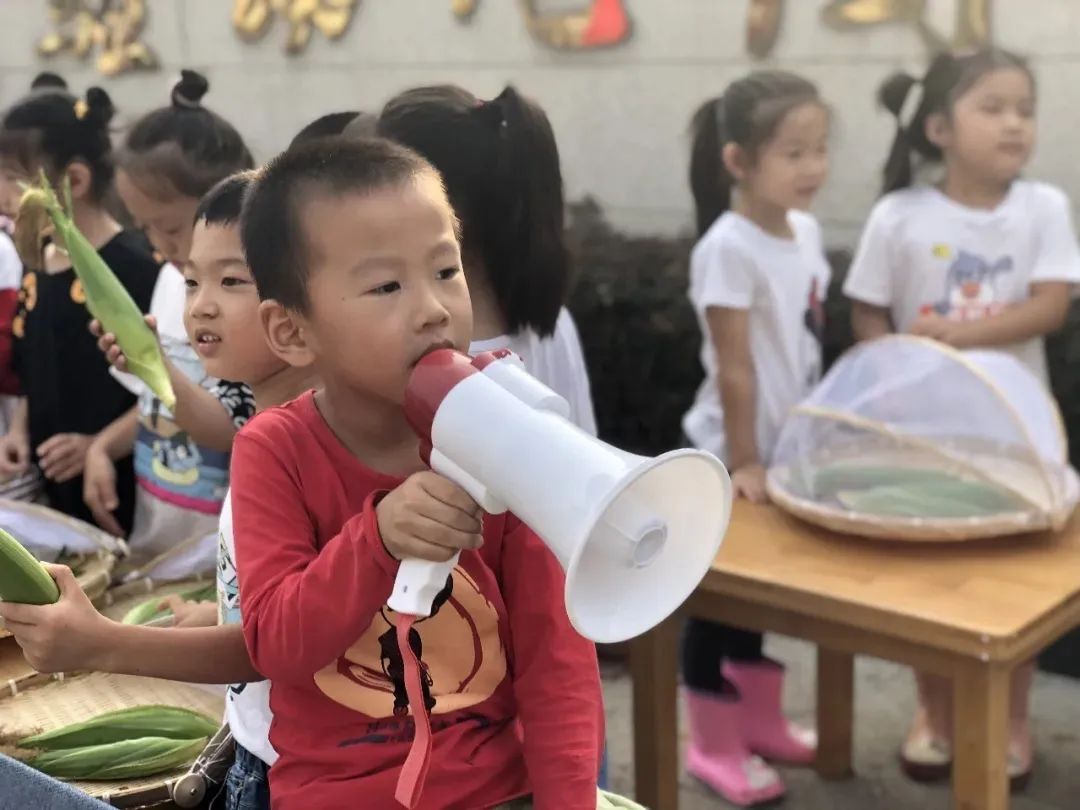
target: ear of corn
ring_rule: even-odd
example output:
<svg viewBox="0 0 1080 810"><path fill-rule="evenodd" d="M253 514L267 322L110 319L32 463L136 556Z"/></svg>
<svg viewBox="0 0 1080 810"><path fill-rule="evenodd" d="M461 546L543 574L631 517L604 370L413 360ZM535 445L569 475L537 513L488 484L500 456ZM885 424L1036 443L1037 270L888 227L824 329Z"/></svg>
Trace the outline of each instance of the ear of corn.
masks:
<svg viewBox="0 0 1080 810"><path fill-rule="evenodd" d="M196 759L208 742L208 737L184 740L150 736L97 745L44 752L27 761L28 765L48 775L58 778L87 781L141 778L186 766Z"/></svg>
<svg viewBox="0 0 1080 810"><path fill-rule="evenodd" d="M54 241L65 248L85 293L87 309L102 325L105 331L114 334L127 362L128 370L144 381L166 407L172 410L175 406L175 396L157 338L145 322L144 317L126 289L75 225L70 214L70 183L65 182L64 190L68 205L67 212L60 204L43 171L39 184L26 190L20 202L19 219L27 230L42 226L42 211L52 220ZM40 253L40 235L27 232L18 238L22 249Z"/></svg>
<svg viewBox="0 0 1080 810"><path fill-rule="evenodd" d="M83 722L20 740L19 747L54 751L121 742L135 738L154 737L188 741L199 738L209 737L216 733L220 724L216 721L199 713L183 708L164 706L143 706L106 713Z"/></svg>
<svg viewBox="0 0 1080 810"><path fill-rule="evenodd" d="M162 597L152 597L136 605L124 615L121 623L139 625L158 620L170 615L172 611L167 609L158 610L158 605L162 602ZM216 595L216 585L212 583L177 594L185 601L208 601L214 599Z"/></svg>
<svg viewBox="0 0 1080 810"><path fill-rule="evenodd" d="M41 605L55 603L59 598L59 589L55 582L38 561L16 540L4 530L0 528L0 598L8 602Z"/></svg>

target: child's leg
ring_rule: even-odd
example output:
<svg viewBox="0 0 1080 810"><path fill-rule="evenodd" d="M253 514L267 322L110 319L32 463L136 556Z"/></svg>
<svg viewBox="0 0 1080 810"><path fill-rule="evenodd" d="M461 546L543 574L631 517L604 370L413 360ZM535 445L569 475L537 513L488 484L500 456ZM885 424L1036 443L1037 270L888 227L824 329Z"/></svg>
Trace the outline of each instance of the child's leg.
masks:
<svg viewBox="0 0 1080 810"><path fill-rule="evenodd" d="M723 661L730 651L760 658L761 636L714 623L693 619L687 622L682 651L682 663L690 738L686 755L688 771L733 804L747 806L775 799L783 795L785 789L778 774L752 753L744 739L742 709L737 690L722 674Z"/></svg>
<svg viewBox="0 0 1080 810"><path fill-rule="evenodd" d="M270 796L267 765L260 759L237 743L235 760L227 775L225 786L225 803L222 810L270 810Z"/></svg>
<svg viewBox="0 0 1080 810"><path fill-rule="evenodd" d="M910 777L919 781L935 781L947 778L951 770L953 729L952 694L952 684L947 678L916 672L918 707L901 752L901 761L905 771Z"/></svg>
<svg viewBox="0 0 1080 810"><path fill-rule="evenodd" d="M1029 662L1017 668L1013 675L1010 694L1009 771L1014 787L1022 787L1031 769L1034 756L1034 748L1030 725L1030 692L1032 687L1036 666L1034 662Z"/></svg>

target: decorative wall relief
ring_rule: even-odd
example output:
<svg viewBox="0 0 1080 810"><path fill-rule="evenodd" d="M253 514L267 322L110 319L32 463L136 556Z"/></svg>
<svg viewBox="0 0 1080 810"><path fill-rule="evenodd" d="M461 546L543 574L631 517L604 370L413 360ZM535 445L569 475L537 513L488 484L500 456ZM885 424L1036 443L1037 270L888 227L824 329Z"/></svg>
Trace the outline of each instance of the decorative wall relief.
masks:
<svg viewBox="0 0 1080 810"><path fill-rule="evenodd" d="M96 52L96 69L105 76L112 76L136 69L155 69L158 65L156 54L140 37L146 24L146 0L49 0L49 16L52 29L39 40L36 47L39 55L47 58L67 53L84 60Z"/></svg>
<svg viewBox="0 0 1080 810"><path fill-rule="evenodd" d="M904 24L915 28L932 51L976 49L992 42L991 17L991 0L955 0L956 16L953 32L949 33L936 30L928 20L928 4L934 0L827 0L820 16L828 27L843 31L890 23ZM754 57L763 58L771 53L783 21L784 0L751 0L747 17L747 49Z"/></svg>
<svg viewBox="0 0 1080 810"><path fill-rule="evenodd" d="M627 40L631 34L631 21L625 6L625 0L592 0L588 7L578 11L543 12L543 0L519 0L520 9L527 28L532 37L548 47L563 50L584 50L615 46ZM452 0L452 12L459 21L468 22L477 11L480 0Z"/></svg>
<svg viewBox="0 0 1080 810"><path fill-rule="evenodd" d="M259 41L267 34L278 15L285 20L289 28L284 48L289 55L301 54L308 46L316 29L329 40L339 40L347 31L357 10L358 0L233 0L232 23L235 30L244 40Z"/></svg>
<svg viewBox="0 0 1080 810"><path fill-rule="evenodd" d="M822 18L826 25L839 30L890 23L901 23L914 26L931 50L965 50L981 47L991 42L991 0L955 0L955 21L952 33L938 31L927 20L928 0L831 0L822 11Z"/></svg>

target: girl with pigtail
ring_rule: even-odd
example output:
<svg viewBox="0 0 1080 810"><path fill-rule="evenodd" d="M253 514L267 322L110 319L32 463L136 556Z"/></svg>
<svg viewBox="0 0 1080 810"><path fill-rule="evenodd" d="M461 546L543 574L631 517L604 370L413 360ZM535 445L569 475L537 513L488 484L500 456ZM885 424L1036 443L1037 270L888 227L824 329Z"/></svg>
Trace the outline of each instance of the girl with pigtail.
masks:
<svg viewBox="0 0 1080 810"><path fill-rule="evenodd" d="M805 211L827 178L829 114L814 85L789 72L756 72L731 84L723 95L707 102L694 114L690 174L699 238L691 257L689 294L703 333L701 359L707 375L682 425L690 443L718 455L730 469L736 496L758 502L766 500L765 473L787 412L808 393L820 377L823 303L830 275L817 221ZM787 721L782 710L783 666L763 656L762 635L691 618L684 637L682 663L690 735L687 770L736 806L750 806L775 800L786 791L779 775L764 760L808 765L815 756L816 735Z"/></svg>
<svg viewBox="0 0 1080 810"><path fill-rule="evenodd" d="M1073 286L1080 278L1080 257L1067 196L1054 186L1021 178L1035 143L1036 88L1033 73L1021 58L1002 50L988 49L960 55L937 55L921 80L901 72L887 79L879 93L879 101L897 120L896 134L884 168L884 194L871 213L843 291L853 300L853 325L857 339L866 340L894 331L924 336L960 349L993 348L1014 354L1040 381L1049 382L1042 337L1064 325ZM952 761L952 686L945 678L918 674L919 707L900 755L903 767L912 778L929 781L948 777ZM1028 697L1035 666L1019 667L1012 682L1008 771L1014 788L1026 784L1034 758L1028 715ZM917 169L944 168L934 182L913 184Z"/></svg>

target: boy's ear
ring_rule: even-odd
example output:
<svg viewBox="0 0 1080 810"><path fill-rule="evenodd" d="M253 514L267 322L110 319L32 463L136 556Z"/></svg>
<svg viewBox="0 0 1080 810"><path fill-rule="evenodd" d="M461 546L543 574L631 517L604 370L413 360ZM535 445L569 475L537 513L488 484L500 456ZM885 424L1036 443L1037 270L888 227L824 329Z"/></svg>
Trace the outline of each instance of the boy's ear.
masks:
<svg viewBox="0 0 1080 810"><path fill-rule="evenodd" d="M259 303L259 314L265 338L272 352L283 361L294 367L302 368L311 366L315 358L306 338L304 325L301 317L294 311L288 309L275 300L271 299Z"/></svg>

